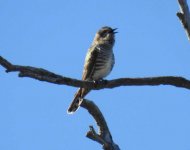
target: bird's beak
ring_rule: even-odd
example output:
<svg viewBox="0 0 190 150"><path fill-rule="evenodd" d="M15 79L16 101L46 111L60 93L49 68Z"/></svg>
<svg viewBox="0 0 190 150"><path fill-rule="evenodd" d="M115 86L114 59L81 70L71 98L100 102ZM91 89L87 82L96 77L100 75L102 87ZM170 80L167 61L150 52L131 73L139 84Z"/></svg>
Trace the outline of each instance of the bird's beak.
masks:
<svg viewBox="0 0 190 150"><path fill-rule="evenodd" d="M119 32L115 31L119 28L115 28L113 30L112 28L112 32L115 34Z"/></svg>

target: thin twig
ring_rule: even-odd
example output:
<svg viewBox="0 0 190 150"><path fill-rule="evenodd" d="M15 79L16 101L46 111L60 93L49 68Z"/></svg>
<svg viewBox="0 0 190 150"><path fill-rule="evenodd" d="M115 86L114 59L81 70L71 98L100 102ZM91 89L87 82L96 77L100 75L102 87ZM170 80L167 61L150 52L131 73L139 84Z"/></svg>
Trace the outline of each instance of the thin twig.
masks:
<svg viewBox="0 0 190 150"><path fill-rule="evenodd" d="M177 15L181 22L185 30L189 40L190 40L190 16L188 4L187 5L187 0L178 0L178 1L180 8L180 12L177 13Z"/></svg>

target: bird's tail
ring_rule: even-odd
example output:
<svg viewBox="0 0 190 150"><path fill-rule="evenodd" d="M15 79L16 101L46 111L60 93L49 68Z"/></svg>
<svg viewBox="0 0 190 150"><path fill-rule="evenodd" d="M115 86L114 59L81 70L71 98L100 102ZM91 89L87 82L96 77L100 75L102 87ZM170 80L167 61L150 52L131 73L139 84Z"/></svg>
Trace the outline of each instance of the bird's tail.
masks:
<svg viewBox="0 0 190 150"><path fill-rule="evenodd" d="M82 102L82 100L83 100L81 95L82 93L82 88L79 88L74 97L74 98L67 111L68 114L71 114L75 112L79 107Z"/></svg>

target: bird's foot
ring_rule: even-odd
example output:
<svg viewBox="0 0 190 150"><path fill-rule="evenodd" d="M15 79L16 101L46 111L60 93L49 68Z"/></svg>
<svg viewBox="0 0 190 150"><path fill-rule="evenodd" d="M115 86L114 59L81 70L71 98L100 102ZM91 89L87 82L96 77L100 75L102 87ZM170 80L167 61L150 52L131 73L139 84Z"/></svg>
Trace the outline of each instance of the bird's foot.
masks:
<svg viewBox="0 0 190 150"><path fill-rule="evenodd" d="M96 80L92 81L97 85L102 84L105 84L103 85L107 84L107 80L103 79L98 79L100 80Z"/></svg>

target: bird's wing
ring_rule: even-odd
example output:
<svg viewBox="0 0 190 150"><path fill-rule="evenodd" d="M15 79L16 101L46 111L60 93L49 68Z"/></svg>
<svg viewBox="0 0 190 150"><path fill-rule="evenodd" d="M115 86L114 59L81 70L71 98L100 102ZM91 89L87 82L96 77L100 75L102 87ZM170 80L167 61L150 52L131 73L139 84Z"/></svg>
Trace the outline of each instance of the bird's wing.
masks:
<svg viewBox="0 0 190 150"><path fill-rule="evenodd" d="M97 58L100 52L100 47L96 45L92 46L91 45L90 49L89 49L85 59L85 62L83 71L82 80L86 80L91 79L92 76L94 72Z"/></svg>
<svg viewBox="0 0 190 150"><path fill-rule="evenodd" d="M93 74L95 69L96 61L97 58L100 51L99 47L97 46L91 46L88 51L85 59L84 69L83 70L82 80L91 80ZM67 112L70 114L75 112L79 107L82 102L83 99L79 99L82 98L89 92L90 92L90 89L86 88L79 88L75 95L73 100L69 107Z"/></svg>

